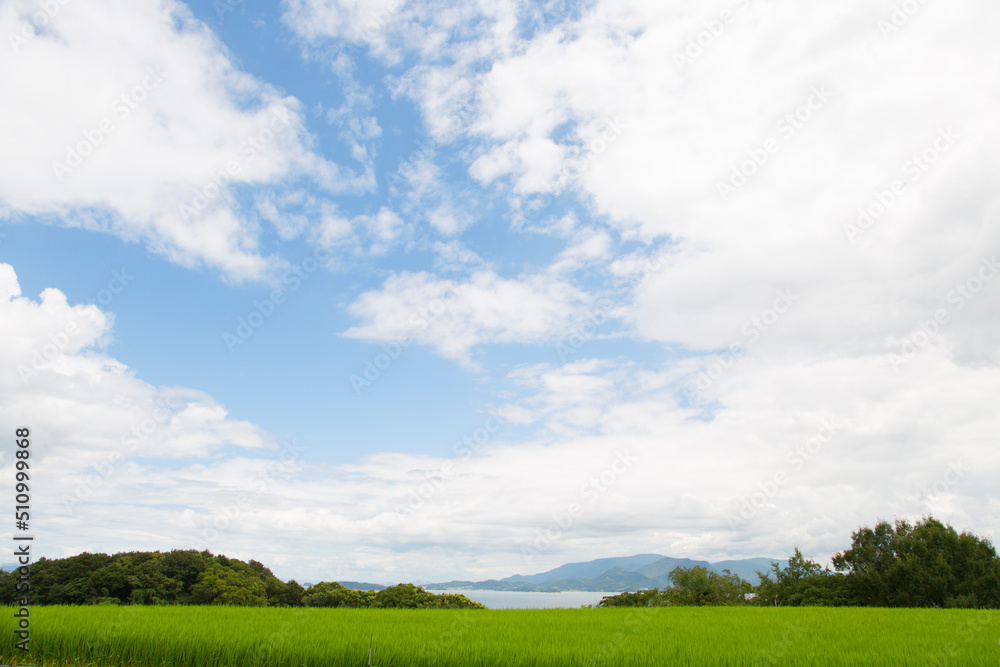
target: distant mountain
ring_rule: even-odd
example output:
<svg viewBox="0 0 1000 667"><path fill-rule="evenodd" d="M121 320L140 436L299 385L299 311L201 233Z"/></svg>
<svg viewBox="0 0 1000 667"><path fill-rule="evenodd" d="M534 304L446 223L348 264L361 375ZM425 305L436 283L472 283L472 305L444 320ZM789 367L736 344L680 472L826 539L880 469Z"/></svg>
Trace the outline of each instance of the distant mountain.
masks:
<svg viewBox="0 0 1000 667"><path fill-rule="evenodd" d="M349 581L340 581L338 583L348 589L364 591L371 590L379 591L387 588L386 586L378 584L368 583L364 583Z"/></svg>
<svg viewBox="0 0 1000 667"><path fill-rule="evenodd" d="M787 565L787 561L782 559L754 558L749 559L720 561L712 564L713 569L720 572L724 569L729 569L732 573L737 575L755 585L759 584L759 579L755 572L760 571L766 573L770 572L772 563L777 562L783 568Z"/></svg>
<svg viewBox="0 0 1000 667"><path fill-rule="evenodd" d="M604 558L587 562L567 564L546 572L534 575L515 575L502 579L503 582L520 583L520 582L537 584L560 579L576 579L597 577L616 566L628 571L634 571L663 557L655 554L645 554L630 557Z"/></svg>
<svg viewBox="0 0 1000 667"><path fill-rule="evenodd" d="M673 570L678 567L691 568L691 567L700 566L710 570L715 570L712 564L707 561L697 561L685 558L660 557L659 559L636 570L645 576L659 580L668 580L667 575Z"/></svg>
<svg viewBox="0 0 1000 667"><path fill-rule="evenodd" d="M476 582L462 580L439 583L435 583L421 584L425 590L482 590L505 591L537 591L542 590L541 585L531 584L524 582L503 582L496 579ZM578 590L576 589L566 589L569 590Z"/></svg>
<svg viewBox="0 0 1000 667"><path fill-rule="evenodd" d="M566 564L546 572L532 575L515 575L499 580L473 581L455 581L424 585L427 590L483 590L551 592L564 591L605 591L609 592L634 591L644 588L665 588L670 586L669 573L677 567L690 567L701 566L720 573L726 569L755 585L760 583L755 571L769 572L772 562L777 562L784 568L786 561L778 559L757 558L721 561L714 563L683 558L675 558L653 554L643 554L629 557L604 558L586 562Z"/></svg>
<svg viewBox="0 0 1000 667"><path fill-rule="evenodd" d="M348 581L342 581L340 582L336 582L348 589L364 591L369 590L374 590L376 591L383 590L388 587L383 585L370 583L363 583ZM301 584L303 588L307 589L315 585L313 582L304 582ZM1 664L0 667L4 667Z"/></svg>
<svg viewBox="0 0 1000 667"><path fill-rule="evenodd" d="M616 566L595 578L580 580L584 585L589 587L589 590L602 591L639 590L637 589L656 587L657 581L634 571L629 571L620 566Z"/></svg>

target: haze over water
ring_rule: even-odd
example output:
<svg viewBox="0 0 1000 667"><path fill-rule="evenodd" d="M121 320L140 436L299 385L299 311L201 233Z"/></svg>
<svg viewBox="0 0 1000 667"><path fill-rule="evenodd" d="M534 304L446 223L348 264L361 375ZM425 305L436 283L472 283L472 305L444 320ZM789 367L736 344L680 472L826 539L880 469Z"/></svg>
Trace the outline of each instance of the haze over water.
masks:
<svg viewBox="0 0 1000 667"><path fill-rule="evenodd" d="M486 590L464 590L458 591L452 590L444 591L432 590L433 593L460 593L472 600L483 604L492 609L501 609L576 608L587 605L596 605L604 596L615 595L611 592L571 591L549 592L498 591Z"/></svg>

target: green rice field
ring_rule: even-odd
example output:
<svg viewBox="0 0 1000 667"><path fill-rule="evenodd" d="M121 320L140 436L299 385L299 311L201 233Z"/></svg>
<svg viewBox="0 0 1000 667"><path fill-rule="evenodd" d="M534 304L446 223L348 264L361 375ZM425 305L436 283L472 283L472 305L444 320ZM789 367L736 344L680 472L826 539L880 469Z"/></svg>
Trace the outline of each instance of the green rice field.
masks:
<svg viewBox="0 0 1000 667"><path fill-rule="evenodd" d="M423 666L484 666L753 665L938 665L997 667L1000 662L1000 611L918 609L701 607L610 609L470 610L325 609L309 608L55 606L30 608L30 654L15 649L13 607L4 613L0 663L12 665L107 665L145 667L330 667L367 665L369 638L374 635L374 664L383 667Z"/></svg>

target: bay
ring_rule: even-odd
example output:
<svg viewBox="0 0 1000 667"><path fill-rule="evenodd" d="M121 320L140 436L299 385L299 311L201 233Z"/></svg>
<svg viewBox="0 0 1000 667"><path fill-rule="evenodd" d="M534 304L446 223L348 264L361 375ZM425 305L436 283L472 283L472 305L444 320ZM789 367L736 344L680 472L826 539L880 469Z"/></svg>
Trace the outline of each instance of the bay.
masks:
<svg viewBox="0 0 1000 667"><path fill-rule="evenodd" d="M480 602L491 609L532 609L555 608L577 608L587 605L595 605L605 596L618 594L613 592L567 591L555 592L531 592L480 590L428 590L434 593L459 593L476 602Z"/></svg>

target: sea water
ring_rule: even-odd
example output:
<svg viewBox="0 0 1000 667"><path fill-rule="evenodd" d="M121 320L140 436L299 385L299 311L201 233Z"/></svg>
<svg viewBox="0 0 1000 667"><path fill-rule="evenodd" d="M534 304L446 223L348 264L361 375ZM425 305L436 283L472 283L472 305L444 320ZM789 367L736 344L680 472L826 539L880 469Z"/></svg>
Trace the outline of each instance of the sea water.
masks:
<svg viewBox="0 0 1000 667"><path fill-rule="evenodd" d="M473 601L481 603L491 609L544 608L578 608L582 606L595 605L605 596L618 594L611 592L566 591L558 592L532 592L477 590L428 590L433 593L456 593L464 595Z"/></svg>

